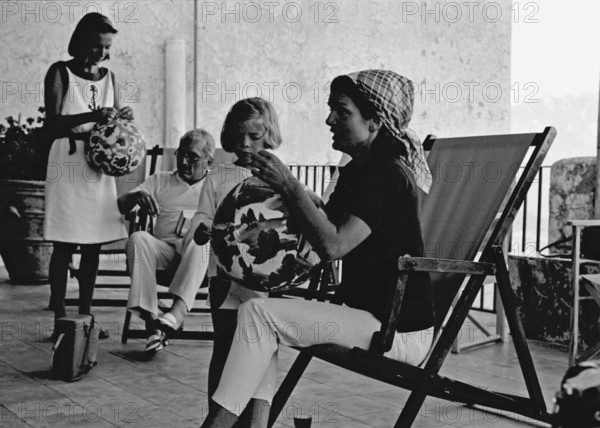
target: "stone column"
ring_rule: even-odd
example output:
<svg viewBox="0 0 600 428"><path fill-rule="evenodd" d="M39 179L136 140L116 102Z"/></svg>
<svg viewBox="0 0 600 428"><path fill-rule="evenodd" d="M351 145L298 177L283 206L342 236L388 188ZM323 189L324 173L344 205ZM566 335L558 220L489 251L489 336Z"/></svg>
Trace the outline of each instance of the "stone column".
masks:
<svg viewBox="0 0 600 428"><path fill-rule="evenodd" d="M596 174L597 168L595 157L578 157L559 160L552 165L549 196L549 242L553 242L562 238L570 237L572 232L571 227L566 224L568 220L581 220L594 218L594 194L598 182Z"/></svg>
<svg viewBox="0 0 600 428"><path fill-rule="evenodd" d="M185 133L186 103L186 42L182 39L171 39L166 41L165 56L166 75L165 80L165 129L164 142L165 154L162 165L162 170L172 170L175 166L175 161L171 153L178 147L179 138Z"/></svg>
<svg viewBox="0 0 600 428"><path fill-rule="evenodd" d="M599 98L598 121L597 144L597 160L600 160L600 96ZM596 161L596 191L595 195L600 195L599 190L600 192L600 161ZM600 197L596 197L594 207L595 205L594 219L600 219ZM599 93L600 91L600 85L599 87Z"/></svg>

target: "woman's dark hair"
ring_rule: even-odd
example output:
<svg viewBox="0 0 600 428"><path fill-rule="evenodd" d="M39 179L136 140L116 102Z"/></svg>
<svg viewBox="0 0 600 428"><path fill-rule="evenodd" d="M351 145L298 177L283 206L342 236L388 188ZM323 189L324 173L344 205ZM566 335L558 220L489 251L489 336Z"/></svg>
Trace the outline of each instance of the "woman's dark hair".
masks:
<svg viewBox="0 0 600 428"><path fill-rule="evenodd" d="M398 142L392 135L384 124L380 129L378 134L372 144L372 149L375 154L384 158L393 158L402 157L406 158L408 154L405 145Z"/></svg>
<svg viewBox="0 0 600 428"><path fill-rule="evenodd" d="M254 97L241 100L234 104L227 115L224 122L221 133L221 144L223 149L228 152L233 152L235 147L235 141L232 134L235 130L234 127L247 120L254 119L258 119L262 120L268 134L265 143L266 147L273 149L279 147L282 142L281 134L276 113L271 103L259 97Z"/></svg>
<svg viewBox="0 0 600 428"><path fill-rule="evenodd" d="M116 34L117 32L109 18L99 13L92 12L83 16L77 25L71 37L68 47L68 54L75 58L81 56L85 48L89 45L91 38L98 34L109 33Z"/></svg>
<svg viewBox="0 0 600 428"><path fill-rule="evenodd" d="M343 75L335 78L331 84L331 93L338 92L344 93L347 96L352 100L359 110L364 119L371 119L379 116L375 107L360 91L357 86L350 77Z"/></svg>

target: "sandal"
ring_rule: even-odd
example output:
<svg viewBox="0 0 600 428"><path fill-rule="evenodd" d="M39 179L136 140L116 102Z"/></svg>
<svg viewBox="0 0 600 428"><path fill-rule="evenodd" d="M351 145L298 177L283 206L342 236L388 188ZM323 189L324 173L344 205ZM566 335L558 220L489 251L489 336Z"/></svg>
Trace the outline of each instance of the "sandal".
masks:
<svg viewBox="0 0 600 428"><path fill-rule="evenodd" d="M161 330L170 334L174 333L179 330L182 330L183 326L183 321L178 323L174 315L169 312L159 316L157 319L158 322L157 325Z"/></svg>
<svg viewBox="0 0 600 428"><path fill-rule="evenodd" d="M161 331L160 333L156 333L148 337L145 349L145 353L153 353L158 352L164 349L164 347L168 344L166 340L166 334Z"/></svg>

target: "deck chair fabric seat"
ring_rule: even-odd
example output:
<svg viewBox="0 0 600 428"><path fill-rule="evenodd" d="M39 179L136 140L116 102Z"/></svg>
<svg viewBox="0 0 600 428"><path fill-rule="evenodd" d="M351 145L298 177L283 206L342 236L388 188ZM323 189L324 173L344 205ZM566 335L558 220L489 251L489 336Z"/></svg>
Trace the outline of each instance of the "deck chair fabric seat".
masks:
<svg viewBox="0 0 600 428"><path fill-rule="evenodd" d="M477 137L444 139L434 143L428 158L434 182L429 194L421 199L421 211L425 249L425 257L437 259L473 260L489 232L505 198L514 182L514 179L529 148L529 144L518 139L511 139L506 136L491 136L483 138ZM464 275L430 272L435 295L436 328L440 327L457 291L464 279ZM428 139L425 144L432 144L434 140Z"/></svg>
<svg viewBox="0 0 600 428"><path fill-rule="evenodd" d="M422 201L422 222L425 246L425 257L401 257L398 263L398 281L395 289L390 291L389 312L379 331L374 332L369 350L346 348L331 344L301 348L298 356L274 397L268 424L273 425L311 359L315 357L366 376L412 391L394 427L411 427L426 397L432 396L452 401L515 413L546 422L550 420L521 323L517 316L515 302L501 245L531 185L556 134L555 128L549 127L540 133L439 139L429 136L424 143L425 150L430 151L428 161L433 177L432 190ZM488 275L495 275L509 326L529 395L528 397L490 391L453 379L442 377L438 373L485 279ZM432 277L436 312L436 337L428 358L418 368L382 356L391 348L407 276L413 271L429 271ZM518 177L519 167L523 168Z"/></svg>

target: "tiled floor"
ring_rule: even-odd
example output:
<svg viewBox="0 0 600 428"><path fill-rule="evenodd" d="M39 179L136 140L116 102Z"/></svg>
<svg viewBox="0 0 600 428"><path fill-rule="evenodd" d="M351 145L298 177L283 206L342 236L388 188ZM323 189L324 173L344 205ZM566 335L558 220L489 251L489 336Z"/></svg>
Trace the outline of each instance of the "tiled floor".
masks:
<svg viewBox="0 0 600 428"><path fill-rule="evenodd" d="M146 361L143 354L144 342L132 339L126 346L121 344L119 331L124 318L124 308L96 308L95 313L102 324L112 332L112 338L100 342L99 365L80 382L68 383L52 379L49 373L51 344L47 339L52 329L52 313L46 309L49 295L49 286L11 286L5 269L0 267L0 427L53 427L78 426L105 427L198 427L206 412L206 378L212 347L211 342L189 341L175 341L150 361ZM313 361L276 426L291 428L293 417L299 413L313 415L313 427L392 427L407 396L408 392L348 372L320 361ZM474 351L449 355L442 371L466 382L520 394L526 390L512 345L507 343L487 346ZM517 415L497 415L439 400L428 399L415 423L414 427L517 427L540 426ZM548 406L567 366L567 353L535 344L530 345ZM280 353L281 377L294 360L295 351L286 349ZM188 326L211 321L202 315L191 315L186 322ZM96 297L111 295L124 296L126 292L99 290ZM77 283L70 282L69 295L77 297Z"/></svg>

